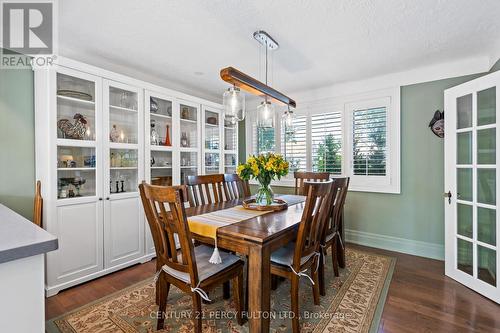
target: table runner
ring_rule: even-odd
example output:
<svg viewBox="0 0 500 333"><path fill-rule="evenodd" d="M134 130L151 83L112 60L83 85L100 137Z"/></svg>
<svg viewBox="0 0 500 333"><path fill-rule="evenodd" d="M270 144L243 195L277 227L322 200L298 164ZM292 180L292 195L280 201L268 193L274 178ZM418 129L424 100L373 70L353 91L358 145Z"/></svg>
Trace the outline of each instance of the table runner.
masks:
<svg viewBox="0 0 500 333"><path fill-rule="evenodd" d="M217 245L217 229L228 225L246 220L272 212L273 211L258 211L245 209L241 205L230 208L216 211L200 215L188 217L188 223L190 232L206 237L214 239L215 245L214 251L209 261L211 264L220 264L222 262Z"/></svg>

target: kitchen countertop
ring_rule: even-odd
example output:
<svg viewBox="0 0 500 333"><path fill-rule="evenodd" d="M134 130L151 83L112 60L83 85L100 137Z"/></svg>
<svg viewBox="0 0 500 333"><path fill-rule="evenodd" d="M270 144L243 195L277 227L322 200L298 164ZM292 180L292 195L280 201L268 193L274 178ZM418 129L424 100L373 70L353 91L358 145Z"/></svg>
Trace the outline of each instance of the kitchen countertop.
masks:
<svg viewBox="0 0 500 333"><path fill-rule="evenodd" d="M58 249L58 242L57 238L20 215L0 203L0 264L11 261L44 253Z"/></svg>

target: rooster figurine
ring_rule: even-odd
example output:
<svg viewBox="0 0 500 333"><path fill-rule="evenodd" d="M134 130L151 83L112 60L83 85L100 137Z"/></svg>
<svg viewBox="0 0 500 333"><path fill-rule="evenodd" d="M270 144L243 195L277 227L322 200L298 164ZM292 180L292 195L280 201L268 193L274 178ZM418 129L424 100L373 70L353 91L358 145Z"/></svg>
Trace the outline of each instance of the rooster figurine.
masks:
<svg viewBox="0 0 500 333"><path fill-rule="evenodd" d="M84 139L88 128L87 121L83 115L76 113L73 118L75 120L73 124L67 119L62 119L58 120L57 125L67 139L75 139L79 140Z"/></svg>

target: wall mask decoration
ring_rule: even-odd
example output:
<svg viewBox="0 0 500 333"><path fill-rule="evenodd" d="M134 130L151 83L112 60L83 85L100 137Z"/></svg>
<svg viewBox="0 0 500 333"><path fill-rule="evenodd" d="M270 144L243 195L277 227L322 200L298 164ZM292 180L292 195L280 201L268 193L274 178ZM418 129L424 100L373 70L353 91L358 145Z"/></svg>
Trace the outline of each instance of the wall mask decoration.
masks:
<svg viewBox="0 0 500 333"><path fill-rule="evenodd" d="M442 111L436 110L432 119L429 124L429 126L432 132L437 136L441 138L444 138L444 111Z"/></svg>

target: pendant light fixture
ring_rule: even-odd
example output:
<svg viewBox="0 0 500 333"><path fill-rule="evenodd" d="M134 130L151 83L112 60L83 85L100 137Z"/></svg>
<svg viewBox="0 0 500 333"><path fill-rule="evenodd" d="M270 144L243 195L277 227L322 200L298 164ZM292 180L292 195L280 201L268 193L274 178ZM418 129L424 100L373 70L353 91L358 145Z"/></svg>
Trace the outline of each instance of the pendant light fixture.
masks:
<svg viewBox="0 0 500 333"><path fill-rule="evenodd" d="M236 124L236 122L244 119L245 115L245 95L241 92L239 88L235 86L233 86L223 93L223 100L225 120L226 120L232 124Z"/></svg>
<svg viewBox="0 0 500 333"><path fill-rule="evenodd" d="M223 80L233 85L223 95L223 103L225 111L225 120L234 123L245 119L245 98L240 89L244 90L258 96L264 96L264 100L257 108L257 123L258 127L267 128L274 128L275 114L274 106L271 101L287 105L288 109L282 117L288 119L289 123L293 124L293 113L290 109L290 106L296 108L296 102L292 99L268 85L268 50L275 50L279 48L279 44L268 34L264 31L260 30L254 33L253 36L259 43L265 47L265 83L262 82L232 67L228 67L224 68L220 71L220 75Z"/></svg>
<svg viewBox="0 0 500 333"><path fill-rule="evenodd" d="M290 106L288 106L288 108L284 113L282 116L282 121L285 131L286 134L293 134L295 130L294 127L294 123L295 115L291 109L290 110Z"/></svg>
<svg viewBox="0 0 500 333"><path fill-rule="evenodd" d="M257 126L261 128L274 128L274 120L275 116L274 107L268 99L266 94L264 100L257 108ZM268 85L268 48L265 44L265 84Z"/></svg>

